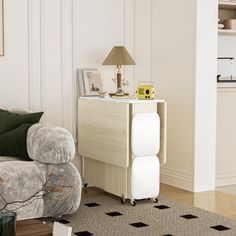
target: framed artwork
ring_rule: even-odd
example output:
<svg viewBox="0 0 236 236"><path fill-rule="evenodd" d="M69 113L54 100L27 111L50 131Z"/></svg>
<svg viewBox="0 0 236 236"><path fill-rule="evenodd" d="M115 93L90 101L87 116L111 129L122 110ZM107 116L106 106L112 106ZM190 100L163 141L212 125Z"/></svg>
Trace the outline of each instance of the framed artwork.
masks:
<svg viewBox="0 0 236 236"><path fill-rule="evenodd" d="M102 90L102 83L101 72L97 70L83 70L83 75L85 90L85 96L98 96L98 92L101 92Z"/></svg>
<svg viewBox="0 0 236 236"><path fill-rule="evenodd" d="M99 70L95 69L79 69L78 72L78 79L77 83L78 89L80 96L97 96L99 95L98 92L101 92L103 89L102 74Z"/></svg>
<svg viewBox="0 0 236 236"><path fill-rule="evenodd" d="M3 10L3 0L0 0L0 56L3 56L4 54L4 18L3 13L4 15Z"/></svg>

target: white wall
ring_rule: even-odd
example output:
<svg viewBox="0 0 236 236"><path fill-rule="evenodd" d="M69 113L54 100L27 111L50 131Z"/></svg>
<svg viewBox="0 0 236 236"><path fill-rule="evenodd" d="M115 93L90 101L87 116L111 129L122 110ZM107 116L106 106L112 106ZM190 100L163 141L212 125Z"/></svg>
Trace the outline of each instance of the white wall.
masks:
<svg viewBox="0 0 236 236"><path fill-rule="evenodd" d="M115 91L115 85L111 79L116 75L114 66L101 66L104 60L114 45L125 45L130 53L134 58L136 62L137 66L128 66L124 67L123 76L128 79L130 86L125 90L132 94L135 92L136 82L139 81L151 79L151 7L152 0L125 0L121 1L115 0L99 0L99 3L95 4L92 0L78 0L74 2L74 30L75 66L78 68L100 68L104 73L104 90L110 91Z"/></svg>
<svg viewBox="0 0 236 236"><path fill-rule="evenodd" d="M171 2L171 8L169 1L161 0L154 1L152 27L153 43L153 77L156 80L159 96L166 98L168 105L168 143L167 164L162 167L161 176L162 182L192 191L201 191L214 189L215 181L215 126L216 86L216 56L217 34L216 30L217 14L217 1L212 0L207 2L202 0L193 1L181 0Z"/></svg>
<svg viewBox="0 0 236 236"><path fill-rule="evenodd" d="M102 64L106 56L114 45L123 45L125 40L124 23L125 18L124 5L124 1L108 0L100 0L98 4L94 4L94 1L90 0L85 1L83 0L74 1L74 30L76 42L75 41L76 59L76 68L98 68L105 71L104 80L104 90L109 90L110 87L115 89L115 85L111 79L114 75L113 70L111 66L112 70L108 67L103 67Z"/></svg>
<svg viewBox="0 0 236 236"><path fill-rule="evenodd" d="M168 104L168 113L167 122L168 126L167 135L168 139L167 148L167 164L162 169L162 181L168 184L172 183L176 186L190 190L192 190L193 181L192 176L193 171L194 141L194 95L195 83L194 79L195 69L195 39L196 35L194 26L195 26L196 11L194 1L173 1L170 9L168 1L163 0L159 1L155 1L153 9L153 66L153 75L156 79L158 96L165 98ZM168 9L168 13L170 17L166 17L166 11L159 9ZM188 11L183 10L188 8Z"/></svg>
<svg viewBox="0 0 236 236"><path fill-rule="evenodd" d="M4 106L21 107L28 108L29 104L29 99L28 88L29 84L28 65L28 35L27 0L17 1L19 0L13 0L4 2L5 8L5 36L5 56L0 58L0 106Z"/></svg>
<svg viewBox="0 0 236 236"><path fill-rule="evenodd" d="M71 18L72 14L72 1L64 0L59 1L55 0L48 1L44 0L24 0L20 1L16 0L5 1L4 7L5 25L5 56L0 58L0 106L13 107L35 110L45 110L44 121L50 123L60 125L72 131L74 119L73 112L73 94L72 43L72 22Z"/></svg>
<svg viewBox="0 0 236 236"><path fill-rule="evenodd" d="M217 85L216 81L217 69L217 36L218 2L214 0L204 1L206 0L197 0L197 23L196 60L196 67L195 90L195 146L194 169L194 192L213 190L215 189L216 157L216 117Z"/></svg>

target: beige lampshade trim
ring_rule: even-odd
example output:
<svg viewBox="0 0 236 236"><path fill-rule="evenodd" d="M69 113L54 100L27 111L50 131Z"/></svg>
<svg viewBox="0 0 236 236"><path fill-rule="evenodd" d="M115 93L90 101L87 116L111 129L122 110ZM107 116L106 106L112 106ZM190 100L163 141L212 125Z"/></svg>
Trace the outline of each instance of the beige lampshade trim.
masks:
<svg viewBox="0 0 236 236"><path fill-rule="evenodd" d="M103 65L133 65L137 64L135 62L124 46L114 46L109 54L106 58L103 63Z"/></svg>

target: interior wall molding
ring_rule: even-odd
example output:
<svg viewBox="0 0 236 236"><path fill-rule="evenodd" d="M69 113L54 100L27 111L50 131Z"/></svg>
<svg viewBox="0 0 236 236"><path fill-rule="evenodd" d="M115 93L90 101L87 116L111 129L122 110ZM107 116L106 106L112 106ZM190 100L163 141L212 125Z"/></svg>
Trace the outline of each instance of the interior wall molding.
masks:
<svg viewBox="0 0 236 236"><path fill-rule="evenodd" d="M128 49L128 50L134 58L135 60L135 0L125 0L124 3L124 47L125 45ZM129 87L129 91L132 92L135 90L135 66L131 66L133 67L124 67L124 77L129 79L130 86Z"/></svg>
<svg viewBox="0 0 236 236"><path fill-rule="evenodd" d="M46 107L45 100L46 93L45 90L46 90L45 85L45 0L39 0L40 2L39 11L40 15L39 30L40 37L39 35L40 40L39 45L40 51L38 56L40 57L39 61L40 73L40 92L41 110L44 111ZM44 113L43 120L43 122L47 123L47 113Z"/></svg>
<svg viewBox="0 0 236 236"><path fill-rule="evenodd" d="M64 127L72 132L74 127L73 126L74 109L73 102L74 99L73 94L73 45L72 47L73 39L73 26L72 28L73 22L73 0L61 0L61 60L61 88L62 94L61 98L62 102L62 122Z"/></svg>
<svg viewBox="0 0 236 236"><path fill-rule="evenodd" d="M137 63L135 67L135 88L138 81L148 81L152 80L152 0L135 0L134 8L135 10L135 21L134 28L135 36L134 34L135 42L135 53L136 63Z"/></svg>
<svg viewBox="0 0 236 236"><path fill-rule="evenodd" d="M28 31L29 81L29 109L33 111L41 110L45 111L43 118L43 122L55 123L65 128L74 133L74 112L73 72L73 37L72 27L73 25L72 13L73 7L73 0L63 0L50 2L43 0L28 0ZM45 60L47 56L54 57L50 53L50 46L54 40L57 46L57 50L60 54L60 60L51 60L50 62ZM60 27L55 27L55 36L52 35L49 30L54 25L48 23L52 20L56 23L58 18L60 21ZM58 99L52 102L51 97L53 93L57 94ZM55 4L55 12L51 12L50 19L48 14L50 10ZM47 115L53 108L55 114ZM45 15L45 11L47 11L47 15ZM54 78L50 76L56 76Z"/></svg>
<svg viewBox="0 0 236 236"><path fill-rule="evenodd" d="M218 187L230 185L235 185L236 179L236 174L233 172L230 172L226 173L216 174L216 187Z"/></svg>
<svg viewBox="0 0 236 236"><path fill-rule="evenodd" d="M79 17L76 11L78 8L79 2L76 0L72 0L72 23L73 21L72 28L72 49L73 53L72 58L73 58L72 62L73 78L72 82L73 84L73 88L72 92L73 96L73 104L72 102L74 114L73 115L73 136L75 140L76 144L77 142L77 122L78 118L77 101L77 95L78 97L77 90L77 82L76 84L77 76L77 66L79 63L78 54L79 56L79 46L78 48L79 42L79 36L77 32L77 28L76 21L77 23L79 19L77 18Z"/></svg>
<svg viewBox="0 0 236 236"><path fill-rule="evenodd" d="M29 69L29 110L34 111L45 110L45 20L44 16L45 6L45 0L28 0L28 43ZM47 113L45 113L42 119L43 123L47 121Z"/></svg>
<svg viewBox="0 0 236 236"><path fill-rule="evenodd" d="M42 3L41 0L28 0L28 59L29 89L29 109L33 111L38 110L42 110L43 103L42 98L42 77L41 58L41 54L42 50L41 45L41 28L42 24L41 19L41 7Z"/></svg>
<svg viewBox="0 0 236 236"><path fill-rule="evenodd" d="M174 186L178 188L184 189L188 191L193 191L193 180L191 175L175 170L173 170L165 168L162 165L161 170L161 183L163 183L169 185Z"/></svg>

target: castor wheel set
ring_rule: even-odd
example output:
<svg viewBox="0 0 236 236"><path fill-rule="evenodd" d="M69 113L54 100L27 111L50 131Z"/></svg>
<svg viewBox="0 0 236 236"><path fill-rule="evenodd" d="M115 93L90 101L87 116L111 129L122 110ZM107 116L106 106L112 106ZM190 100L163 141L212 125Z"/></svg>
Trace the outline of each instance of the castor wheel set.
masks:
<svg viewBox="0 0 236 236"><path fill-rule="evenodd" d="M134 206L136 205L136 203L134 199L131 199L130 202L131 205Z"/></svg>
<svg viewBox="0 0 236 236"><path fill-rule="evenodd" d="M126 199L125 198L123 194L121 197L121 203L124 204Z"/></svg>
<svg viewBox="0 0 236 236"><path fill-rule="evenodd" d="M151 200L153 203L157 203L158 202L158 198L157 197L155 198L147 198L147 200ZM136 204L135 199L130 199L130 202L131 206L135 206ZM124 196L122 194L121 199L121 203L124 204L126 200Z"/></svg>
<svg viewBox="0 0 236 236"><path fill-rule="evenodd" d="M151 200L155 203L159 202L158 201L158 198L154 198Z"/></svg>

